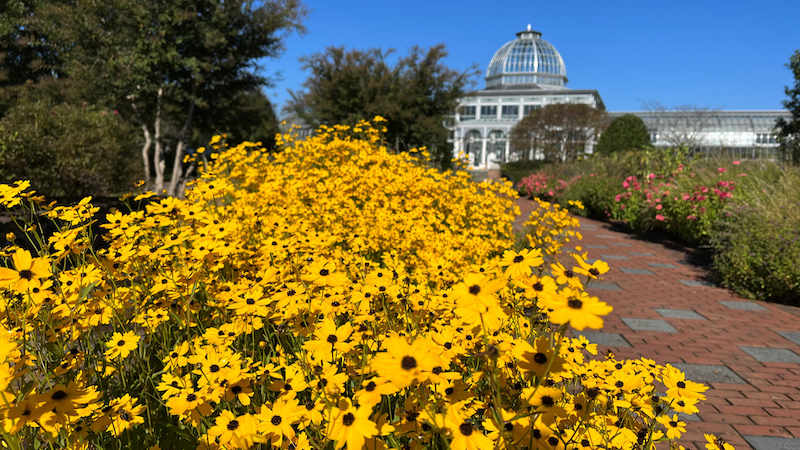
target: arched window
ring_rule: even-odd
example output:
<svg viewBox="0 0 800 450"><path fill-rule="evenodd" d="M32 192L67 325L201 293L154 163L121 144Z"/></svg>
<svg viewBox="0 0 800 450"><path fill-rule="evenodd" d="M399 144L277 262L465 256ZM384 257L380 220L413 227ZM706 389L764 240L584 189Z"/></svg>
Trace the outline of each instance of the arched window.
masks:
<svg viewBox="0 0 800 450"><path fill-rule="evenodd" d="M469 158L469 162L471 166L477 166L481 165L483 161L482 146L482 140L481 133L477 130L469 130L464 137L464 149Z"/></svg>
<svg viewBox="0 0 800 450"><path fill-rule="evenodd" d="M489 162L496 162L501 163L505 162L506 134L500 130L493 130L488 134L487 151Z"/></svg>

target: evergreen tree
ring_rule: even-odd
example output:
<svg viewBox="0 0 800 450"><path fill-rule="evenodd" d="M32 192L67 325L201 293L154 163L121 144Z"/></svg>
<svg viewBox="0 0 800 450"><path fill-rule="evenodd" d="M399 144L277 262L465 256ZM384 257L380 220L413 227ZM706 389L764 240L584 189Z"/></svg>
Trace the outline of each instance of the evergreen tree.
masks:
<svg viewBox="0 0 800 450"><path fill-rule="evenodd" d="M791 113L791 117L788 121L783 118L778 119L776 126L781 151L785 158L797 164L800 163L800 50L796 50L790 58L790 62L785 66L792 71L795 82L793 87L785 86L785 93L789 98L781 103Z"/></svg>
<svg viewBox="0 0 800 450"><path fill-rule="evenodd" d="M615 152L642 149L650 145L650 135L643 120L639 117L631 114L626 114L611 121L607 129L602 133L595 151L595 153L604 154L609 154Z"/></svg>

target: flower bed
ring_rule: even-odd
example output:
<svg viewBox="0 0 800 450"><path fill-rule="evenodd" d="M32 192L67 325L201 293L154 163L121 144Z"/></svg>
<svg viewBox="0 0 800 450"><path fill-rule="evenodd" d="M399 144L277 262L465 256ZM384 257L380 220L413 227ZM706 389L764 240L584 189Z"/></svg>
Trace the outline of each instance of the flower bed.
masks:
<svg viewBox="0 0 800 450"><path fill-rule="evenodd" d="M767 162L681 162L673 155L651 155L645 152L635 164L630 162L636 155L616 157L596 157L587 161L550 166L549 171L533 175L532 179L547 180L550 185L564 186L561 190L539 189L544 198L565 205L578 200L586 209L570 207L572 212L597 218L623 221L638 233L653 229L664 231L692 245L712 245L715 251L714 267L724 285L747 297L785 302L800 305L800 269L794 262L800 237L797 225L800 217L800 170Z"/></svg>
<svg viewBox="0 0 800 450"><path fill-rule="evenodd" d="M599 329L611 307L584 290L609 267L558 251L567 239L580 236L558 207L544 204L528 224L530 236L552 236L541 249L503 250L512 247L513 193L509 185L471 182L465 172L442 174L427 166L424 155L391 155L379 144L379 133L366 122L353 129L334 127L302 142L283 135L281 152L272 156L252 144L218 150L184 200L140 195L134 201L150 201L142 211L109 213L105 249L95 250L90 225L96 219L90 197L75 206L53 208L43 217L30 213L20 232L35 251L12 246L3 251L5 267L0 270L0 391L3 440L9 448L127 448L200 449L269 447L288 449L392 448L469 449L520 448L554 450L604 448L655 448L655 442L678 439L686 426L675 414L693 414L707 387L687 380L679 370L647 360L596 359L596 345L567 335L567 329ZM30 208L39 202L24 183L0 186L0 202L8 208ZM35 221L56 221L59 231L46 240L36 234ZM731 447L709 436L710 449Z"/></svg>

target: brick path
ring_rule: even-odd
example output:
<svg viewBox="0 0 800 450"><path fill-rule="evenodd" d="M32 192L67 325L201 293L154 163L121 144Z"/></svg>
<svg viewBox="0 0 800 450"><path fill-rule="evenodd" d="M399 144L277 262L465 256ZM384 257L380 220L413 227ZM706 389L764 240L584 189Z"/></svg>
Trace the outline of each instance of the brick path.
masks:
<svg viewBox="0 0 800 450"><path fill-rule="evenodd" d="M711 386L699 408L681 440L684 446L704 450L704 433L713 433L733 444L737 450L793 450L800 449L800 308L750 301L738 297L732 292L703 281L709 274L708 270L686 262L687 253L640 239L636 235L612 231L610 224L580 217L583 239L573 244L582 246L591 259L605 260L611 268L593 289L590 283L588 292L613 306L614 310L606 319L604 328L598 332L584 334L593 342L609 344L599 346L601 353L611 349L619 358L650 358L661 364L672 363L686 372L687 378ZM517 202L526 218L532 209L531 201L521 199Z"/></svg>

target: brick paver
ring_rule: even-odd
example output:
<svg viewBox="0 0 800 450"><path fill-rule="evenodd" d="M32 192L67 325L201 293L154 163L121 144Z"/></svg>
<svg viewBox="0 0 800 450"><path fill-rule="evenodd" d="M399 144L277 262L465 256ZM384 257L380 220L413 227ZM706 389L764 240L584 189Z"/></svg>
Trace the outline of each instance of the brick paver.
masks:
<svg viewBox="0 0 800 450"><path fill-rule="evenodd" d="M601 281L605 286L612 285L620 289L589 289L590 294L613 306L614 310L606 319L601 332L619 334L630 347L600 346L601 353L611 349L618 358L650 358L660 364L675 363L699 369L698 373L734 382L708 382L707 400L700 405L699 422L693 422L681 441L687 448L704 449L704 432L717 434L740 450L753 449L746 436L756 443L779 442L778 448L798 448L800 435L800 365L795 357L800 358L800 308L761 302L753 303L709 282L707 269L687 263L687 252L644 240L635 235L615 231L606 223L579 217L583 239L567 246L581 245L591 259L605 260L611 268ZM678 332L634 330L622 319L638 328L645 328L642 324L656 323L631 320L665 321ZM627 255L627 260L604 259L601 255L612 242L631 245L615 251ZM660 314L656 309L692 311L706 320L671 317ZM526 219L533 208L531 200L519 199L517 203ZM752 440L753 436L789 438L794 440ZM785 349L776 353L761 349ZM724 376L729 370L739 377ZM524 220L514 223L518 229ZM652 271L656 276L643 274Z"/></svg>

